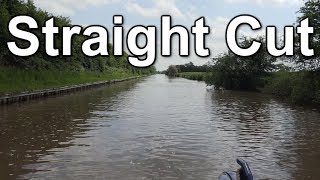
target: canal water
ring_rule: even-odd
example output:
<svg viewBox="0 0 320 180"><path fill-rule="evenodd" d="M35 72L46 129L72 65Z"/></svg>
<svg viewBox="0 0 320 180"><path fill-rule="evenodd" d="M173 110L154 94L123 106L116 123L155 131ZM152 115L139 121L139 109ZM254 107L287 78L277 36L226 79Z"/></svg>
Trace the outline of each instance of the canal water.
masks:
<svg viewBox="0 0 320 180"><path fill-rule="evenodd" d="M320 179L320 114L317 109L296 107L259 93L220 91L215 91L209 88L202 82L192 81L180 78L170 79L163 75L155 75L142 79L119 83L114 85L75 94L0 107L0 179L27 179L31 178L40 179L115 179L119 180L152 179L216 179L222 171L237 169L235 158L241 157L248 161L255 176L259 179Z"/></svg>

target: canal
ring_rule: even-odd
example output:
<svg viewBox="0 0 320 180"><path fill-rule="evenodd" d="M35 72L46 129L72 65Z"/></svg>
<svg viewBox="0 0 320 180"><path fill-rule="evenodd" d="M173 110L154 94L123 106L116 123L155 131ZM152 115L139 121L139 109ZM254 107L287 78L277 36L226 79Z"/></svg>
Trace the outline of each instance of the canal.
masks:
<svg viewBox="0 0 320 180"><path fill-rule="evenodd" d="M63 96L50 98L0 107L0 179L27 179L31 178L40 179L122 179L127 180L146 179L217 179L220 173L226 170L232 170L237 168L235 158L241 157L248 161L255 176L259 179L320 179L320 114L317 109L299 107L295 107L269 96L257 93L221 91L215 91L207 87L205 83L178 78L170 79L163 75L155 75L146 78L124 82L105 87Z"/></svg>

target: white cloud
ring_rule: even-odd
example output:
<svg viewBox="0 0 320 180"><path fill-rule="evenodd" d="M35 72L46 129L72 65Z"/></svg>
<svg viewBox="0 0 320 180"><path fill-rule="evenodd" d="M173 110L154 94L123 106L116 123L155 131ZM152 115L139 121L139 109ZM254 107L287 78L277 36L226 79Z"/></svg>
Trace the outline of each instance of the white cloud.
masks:
<svg viewBox="0 0 320 180"><path fill-rule="evenodd" d="M154 6L152 7L144 7L135 1L131 1L127 4L127 8L129 12L133 13L138 14L144 17L159 17L162 15L166 14L171 15L175 17L183 17L183 16L182 12L178 9L175 3L175 0L153 0Z"/></svg>
<svg viewBox="0 0 320 180"><path fill-rule="evenodd" d="M97 6L105 4L109 4L118 2L121 0L34 0L34 2L36 6L53 13L64 15L72 15L76 12L75 11L80 9L84 9L91 6Z"/></svg>
<svg viewBox="0 0 320 180"><path fill-rule="evenodd" d="M255 3L261 5L267 4L271 5L282 6L289 6L287 5L293 6L297 6L302 4L303 2L303 0L225 0L226 2L231 3Z"/></svg>

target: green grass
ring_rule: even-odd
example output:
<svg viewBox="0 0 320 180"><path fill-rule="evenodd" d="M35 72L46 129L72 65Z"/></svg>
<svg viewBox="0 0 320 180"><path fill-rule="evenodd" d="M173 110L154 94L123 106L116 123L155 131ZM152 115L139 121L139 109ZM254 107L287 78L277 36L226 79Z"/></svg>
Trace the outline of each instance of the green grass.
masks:
<svg viewBox="0 0 320 180"><path fill-rule="evenodd" d="M206 72L181 72L183 73L178 73L178 77L186 78L187 79L200 81L204 81L207 74Z"/></svg>
<svg viewBox="0 0 320 180"><path fill-rule="evenodd" d="M31 70L20 70L13 68L0 68L0 95L11 94L15 94L28 91L32 91L50 88L55 88L86 83L93 82L110 80L126 78L136 76L139 74L134 74L128 73L124 70L115 68L110 68L103 73L99 72L84 71L82 72L72 72L52 70L39 71Z"/></svg>

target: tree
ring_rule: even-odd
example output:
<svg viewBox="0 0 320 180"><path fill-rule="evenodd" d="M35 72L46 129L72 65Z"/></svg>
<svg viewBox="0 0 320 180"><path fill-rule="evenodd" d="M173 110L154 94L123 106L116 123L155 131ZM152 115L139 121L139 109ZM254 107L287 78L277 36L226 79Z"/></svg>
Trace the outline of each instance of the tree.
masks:
<svg viewBox="0 0 320 180"><path fill-rule="evenodd" d="M268 72L271 72L275 67L274 63L276 60L276 58L268 54L266 50L266 44L264 38L260 37L256 39L261 42L262 42L262 46L257 53L253 55L248 57L244 57L238 56L230 52L219 57L214 59L212 70L211 77L206 80L207 84L214 85L216 89L222 87L230 90L256 90L258 86L262 85L262 78L266 76ZM242 47L247 47L251 45L254 39L248 38L244 38L238 43Z"/></svg>
<svg viewBox="0 0 320 180"><path fill-rule="evenodd" d="M167 70L166 75L170 77L174 77L178 74L178 70L176 66L174 65L170 65Z"/></svg>
<svg viewBox="0 0 320 180"><path fill-rule="evenodd" d="M40 45L38 51L33 55L29 57L21 57L13 55L9 50L6 43L12 41L16 42L19 47L29 47L29 43L27 41L14 37L9 33L8 26L10 19L18 15L24 14L33 17L37 22L39 26L42 26L49 18L54 17L55 25L59 27L68 26L72 25L71 21L68 17L56 16L38 8L34 5L33 0L0 0L0 21L1 19L0 28L0 67L14 67L19 69L32 70L43 70L54 69L72 71L83 71L81 70L98 71L102 72L107 68L112 67L125 70L126 72L144 74L154 73L156 68L152 67L140 69L131 66L127 61L128 54L124 52L123 56L114 56L111 54L107 57L96 56L98 57L87 58L81 50L82 43L90 37L79 35L77 35L72 38L72 56L68 57L59 56L57 57L51 57L46 54L45 45L45 35L41 32L41 28L31 29L25 24L19 25L19 28L30 32L34 34L38 37ZM55 48L62 50L62 33L58 33L54 38ZM108 48L109 52L113 52L113 47L109 43Z"/></svg>
<svg viewBox="0 0 320 180"><path fill-rule="evenodd" d="M310 44L311 48L313 48L316 54L312 57L305 57L298 53L298 56L294 57L295 62L298 64L302 65L303 68L319 70L320 66L320 0L306 0L304 6L297 12L301 14L297 19L297 23L299 23L303 20L307 18L309 18L310 24L310 26L314 27L314 32L310 37L311 39ZM299 53L298 49L300 49L299 44L297 44L297 53L298 51Z"/></svg>
<svg viewBox="0 0 320 180"><path fill-rule="evenodd" d="M1 21L0 26L0 65L3 64L2 60L5 55L7 54L6 47L6 42L9 35L6 27L9 21L10 17L9 13L7 9L7 5L3 2L0 2L0 17Z"/></svg>

